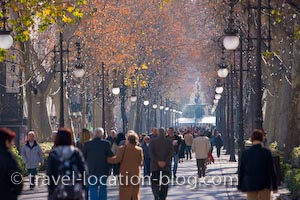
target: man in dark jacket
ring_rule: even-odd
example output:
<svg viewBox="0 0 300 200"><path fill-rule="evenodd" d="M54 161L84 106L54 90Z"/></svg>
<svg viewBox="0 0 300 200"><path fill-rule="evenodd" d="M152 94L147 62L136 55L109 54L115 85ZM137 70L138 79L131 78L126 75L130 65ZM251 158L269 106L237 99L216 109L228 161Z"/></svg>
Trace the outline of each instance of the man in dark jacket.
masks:
<svg viewBox="0 0 300 200"><path fill-rule="evenodd" d="M0 128L0 164L1 162L0 169L0 195L1 195L0 199L7 200L17 200L17 196L21 193L23 184L21 171L14 157L10 151L13 145L13 141L16 135L14 132L8 129L4 128Z"/></svg>
<svg viewBox="0 0 300 200"><path fill-rule="evenodd" d="M155 198L155 200L165 200L167 196L168 190L168 183L170 178L171 170L171 160L173 153L173 146L171 141L165 137L165 130L161 127L158 132L158 136L157 138L152 140L149 147L149 150L151 161L150 169L152 173L151 178L151 185L153 194Z"/></svg>
<svg viewBox="0 0 300 200"><path fill-rule="evenodd" d="M173 146L173 154L172 158L173 162L173 167L172 171L173 173L173 177L176 178L177 169L178 167L179 157L179 153L182 140L178 135L179 134L174 134L174 128L172 127L170 127L167 132L167 137L171 142Z"/></svg>
<svg viewBox="0 0 300 200"><path fill-rule="evenodd" d="M255 129L251 135L252 147L251 147L243 152L241 158L239 170L239 175L238 173L239 178L238 189L243 192L247 192L247 200L258 199L270 199L270 190L272 189L275 194L277 191L277 181L274 168L273 161L271 153L267 148L263 148L263 139L264 135L263 130Z"/></svg>
<svg viewBox="0 0 300 200"><path fill-rule="evenodd" d="M143 154L144 158L143 167L144 177L146 176L150 176L150 163L151 161L149 152L150 138L147 134L144 138L144 140L141 145L141 146L143 150Z"/></svg>
<svg viewBox="0 0 300 200"><path fill-rule="evenodd" d="M109 175L109 169L110 165L107 162L107 158L113 156L110 146L110 142L104 139L104 132L103 128L96 128L94 131L94 139L85 143L83 151L84 156L86 160L89 172L90 177L89 182L92 184L89 186L90 196L91 200L107 200L107 191L106 182ZM94 178L97 177L97 180Z"/></svg>

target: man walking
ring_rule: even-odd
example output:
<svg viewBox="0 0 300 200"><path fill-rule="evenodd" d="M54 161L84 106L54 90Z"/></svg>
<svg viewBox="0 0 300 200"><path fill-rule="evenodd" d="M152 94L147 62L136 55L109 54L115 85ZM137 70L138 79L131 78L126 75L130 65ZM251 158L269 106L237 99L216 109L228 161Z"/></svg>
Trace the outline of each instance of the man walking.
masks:
<svg viewBox="0 0 300 200"><path fill-rule="evenodd" d="M29 174L29 181L30 190L33 190L35 186L35 176L37 172L37 169L39 165L39 163L43 163L43 154L41 149L39 145L35 139L35 135L34 131L29 131L27 135L27 140L26 144L22 147L21 151L21 155L23 160L25 164L25 166Z"/></svg>
<svg viewBox="0 0 300 200"><path fill-rule="evenodd" d="M165 137L165 132L164 128L160 128L158 131L158 137L150 142L149 150L151 161L150 169L152 173L151 178L151 186L152 190L155 200L165 200L167 196L168 190L168 184L170 179L171 169L171 160L173 153L173 147L171 141Z"/></svg>
<svg viewBox="0 0 300 200"><path fill-rule="evenodd" d="M142 144L141 145L141 146L143 150L144 161L143 166L144 177L149 177L150 175L150 163L151 161L149 152L150 138L147 134L144 138L144 140Z"/></svg>
<svg viewBox="0 0 300 200"><path fill-rule="evenodd" d="M107 187L106 182L109 175L109 165L107 162L107 158L113 156L110 146L110 142L104 139L104 128L96 128L93 133L94 139L85 143L83 150L83 153L86 160L89 172L89 186L88 186L90 194L90 200L107 200Z"/></svg>
<svg viewBox="0 0 300 200"><path fill-rule="evenodd" d="M238 179L239 177L238 186L238 190L240 190L247 193L247 200L267 200L271 199L271 189L276 194L278 189L276 176L271 151L263 147L264 138L264 134L263 130L259 129L254 129L251 136L252 146L248 149L243 152L241 156L240 164L238 172Z"/></svg>
<svg viewBox="0 0 300 200"><path fill-rule="evenodd" d="M208 154L210 151L210 141L208 137L206 136L205 136L204 132L200 131L199 134L200 136L195 138L193 141L192 146L192 151L195 152L196 159L198 171L198 178L205 177L206 165L207 160L208 158Z"/></svg>
<svg viewBox="0 0 300 200"><path fill-rule="evenodd" d="M186 146L186 150L185 148L186 154L186 159L189 160L187 159L192 159L191 147L193 142L193 136L188 129L187 131L184 135L184 139Z"/></svg>
<svg viewBox="0 0 300 200"><path fill-rule="evenodd" d="M173 168L172 173L173 171L173 177L176 178L176 175L178 166L179 156L179 152L181 144L181 139L178 135L174 135L174 128L172 127L168 128L167 137L171 142L173 146L173 158L172 156L173 162Z"/></svg>

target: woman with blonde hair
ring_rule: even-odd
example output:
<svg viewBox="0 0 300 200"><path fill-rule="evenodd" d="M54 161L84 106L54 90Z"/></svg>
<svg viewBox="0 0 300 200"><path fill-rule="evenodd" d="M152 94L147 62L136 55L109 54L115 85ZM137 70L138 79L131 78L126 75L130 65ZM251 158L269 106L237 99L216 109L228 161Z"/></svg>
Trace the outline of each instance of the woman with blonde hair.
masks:
<svg viewBox="0 0 300 200"><path fill-rule="evenodd" d="M79 148L82 152L84 144L84 143L90 140L91 138L90 131L88 129L84 128L83 128L79 136L79 140L76 144L77 148Z"/></svg>
<svg viewBox="0 0 300 200"><path fill-rule="evenodd" d="M126 140L126 145L120 147L117 155L112 157L108 158L108 162L113 164L120 163L120 169L119 182L120 180L119 189L119 200L140 200L140 171L143 161L143 152L142 148L138 146L139 144L139 138L136 133L131 131L132 132L127 133Z"/></svg>

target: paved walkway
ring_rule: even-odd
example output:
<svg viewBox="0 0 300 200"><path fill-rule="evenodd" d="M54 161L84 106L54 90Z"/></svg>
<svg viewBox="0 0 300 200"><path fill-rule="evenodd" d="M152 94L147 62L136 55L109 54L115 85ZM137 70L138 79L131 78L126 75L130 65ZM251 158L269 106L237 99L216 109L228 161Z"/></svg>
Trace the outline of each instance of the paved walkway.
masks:
<svg viewBox="0 0 300 200"><path fill-rule="evenodd" d="M185 199L194 200L239 200L246 199L245 195L237 191L236 187L237 183L237 162L229 162L229 156L223 154L218 159L214 153L215 163L208 165L206 177L207 178L198 180L197 177L196 159L186 160L178 165L177 180L172 182L169 188L168 197L169 200L181 200ZM22 200L42 200L47 199L47 191L46 187L42 186L37 187L34 191L30 191L28 185L28 181L25 181L25 184L23 193L19 199ZM152 192L149 183L145 183L141 188L141 199L146 200L152 200L153 198ZM108 188L108 200L118 200L118 186L109 185ZM280 189L278 193L287 192L283 189ZM273 195L273 199L279 196L279 194ZM195 184L196 179L197 183Z"/></svg>

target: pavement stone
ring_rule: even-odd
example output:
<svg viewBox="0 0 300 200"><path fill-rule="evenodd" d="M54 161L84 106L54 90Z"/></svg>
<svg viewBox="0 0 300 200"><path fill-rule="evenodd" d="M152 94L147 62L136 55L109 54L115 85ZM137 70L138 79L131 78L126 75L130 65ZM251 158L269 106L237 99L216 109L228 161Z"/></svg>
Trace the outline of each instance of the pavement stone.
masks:
<svg viewBox="0 0 300 200"><path fill-rule="evenodd" d="M167 199L174 200L181 200L186 199L191 200L195 200L199 199L204 200L239 200L246 199L246 195L236 190L237 182L237 162L229 162L229 155L225 155L225 151L223 151L221 156L219 159L214 152L215 163L208 165L205 179L197 179L197 168L195 159L189 160L184 160L184 162L178 164L177 183L173 178L170 186ZM25 179L24 184L24 189L21 196L20 195L19 200L43 200L47 199L47 188L44 186L38 186L32 191L29 190L28 179ZM141 199L146 200L152 200L153 197L150 184L147 182L141 186ZM108 200L118 200L118 186L114 185L108 185ZM278 194L272 194L272 200L277 199L280 193L287 193L288 191L284 188L280 188ZM109 179L112 183L114 179ZM196 186L195 181L197 181Z"/></svg>

